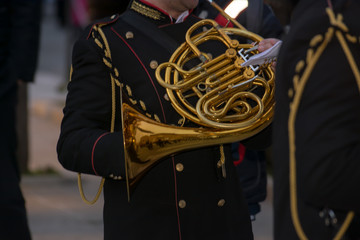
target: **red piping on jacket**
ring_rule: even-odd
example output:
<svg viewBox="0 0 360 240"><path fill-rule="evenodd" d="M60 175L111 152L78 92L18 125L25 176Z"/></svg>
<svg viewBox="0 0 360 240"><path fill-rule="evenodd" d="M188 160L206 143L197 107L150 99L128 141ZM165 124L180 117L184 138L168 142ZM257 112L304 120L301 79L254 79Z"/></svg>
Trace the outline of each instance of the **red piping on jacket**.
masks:
<svg viewBox="0 0 360 240"><path fill-rule="evenodd" d="M117 32L111 26L112 31L125 43L137 59L142 66L149 78L153 86L156 93L161 107L164 120L165 124L166 122L166 118L164 109L162 104L161 99L153 81L150 75L145 66L141 60L132 48L129 43L127 43L125 39ZM175 198L175 202L177 214L178 227L179 235L179 240L181 240L182 239L181 234L181 229L180 220L178 203L177 198L177 180L176 176L175 161L173 156L172 158L172 163L174 172L173 176L174 176Z"/></svg>
<svg viewBox="0 0 360 240"><path fill-rule="evenodd" d="M144 64L132 48L121 35L118 32L117 33L113 27L111 27L112 31L125 43L137 59L141 65L148 76L150 81L153 86L156 93L162 110L164 122L166 123L166 119L165 114L161 100L160 96L152 79L149 73Z"/></svg>
<svg viewBox="0 0 360 240"><path fill-rule="evenodd" d="M105 132L107 133L104 133L98 137L94 144L92 149L91 160L92 168L95 174L98 176L98 174L95 169L94 164L94 154L95 148L99 140L104 136L108 134L109 134L109 132Z"/></svg>
<svg viewBox="0 0 360 240"><path fill-rule="evenodd" d="M173 156L172 155L172 160L174 175L173 173L174 179L175 196L175 201L177 217L178 223L179 239L180 240L182 239L181 232L181 228L179 212L178 201L177 190L178 192L177 187L176 171L175 164L175 160Z"/></svg>
<svg viewBox="0 0 360 240"><path fill-rule="evenodd" d="M94 26L99 24L100 25L107 23L109 24L115 22L119 17L118 15L117 17L111 20L112 21L105 22L101 22L93 24L90 30L89 31L87 38L88 40L90 38L91 34L91 32Z"/></svg>

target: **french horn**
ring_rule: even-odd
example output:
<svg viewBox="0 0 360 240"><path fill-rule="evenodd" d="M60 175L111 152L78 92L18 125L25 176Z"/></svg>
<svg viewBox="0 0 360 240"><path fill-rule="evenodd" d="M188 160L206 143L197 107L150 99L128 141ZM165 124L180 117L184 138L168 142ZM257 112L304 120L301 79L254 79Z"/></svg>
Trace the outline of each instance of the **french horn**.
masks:
<svg viewBox="0 0 360 240"><path fill-rule="evenodd" d="M198 22L189 29L186 34L186 40L172 55L168 62L160 64L156 70L156 77L160 85L166 88L167 93L173 106L178 113L186 119L200 126L195 128L171 126L163 124L148 118L132 107L123 94L122 101L122 120L127 184L129 201L131 191L144 174L165 157L191 149L240 141L252 137L266 128L272 123L275 102L274 97L275 82L274 73L269 63L259 66L242 67L242 63L246 62L250 57L258 52L251 43L260 42L263 38L256 34L248 31L234 19L227 14L213 1L208 1L235 27L222 27L213 20L205 19ZM219 41L226 49L224 53L214 57L209 53L201 52L200 47L208 41ZM198 64L190 69L184 69L188 62L196 60ZM245 43L240 43L238 38L242 39Z"/></svg>

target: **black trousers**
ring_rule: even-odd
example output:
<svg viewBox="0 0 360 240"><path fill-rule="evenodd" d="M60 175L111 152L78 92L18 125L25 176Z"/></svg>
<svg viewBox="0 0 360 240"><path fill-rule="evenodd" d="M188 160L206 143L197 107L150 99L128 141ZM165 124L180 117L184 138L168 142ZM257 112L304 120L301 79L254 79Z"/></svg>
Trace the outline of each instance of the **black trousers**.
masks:
<svg viewBox="0 0 360 240"><path fill-rule="evenodd" d="M15 86L5 93L0 96L0 107L1 111L0 124L0 200L0 239L15 240L29 240L31 237L28 225L24 199L20 187L20 176L16 158L16 118L15 113L17 98L17 90Z"/></svg>

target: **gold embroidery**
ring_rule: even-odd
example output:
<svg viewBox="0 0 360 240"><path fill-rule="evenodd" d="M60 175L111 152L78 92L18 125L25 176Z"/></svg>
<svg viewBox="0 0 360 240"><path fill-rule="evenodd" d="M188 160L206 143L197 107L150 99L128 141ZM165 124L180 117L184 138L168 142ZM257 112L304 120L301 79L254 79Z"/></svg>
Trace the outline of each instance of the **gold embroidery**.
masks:
<svg viewBox="0 0 360 240"><path fill-rule="evenodd" d="M315 47L318 43L322 41L323 39L322 35L319 34L319 35L314 36L312 40L310 42L310 47Z"/></svg>
<svg viewBox="0 0 360 240"><path fill-rule="evenodd" d="M118 87L122 87L122 86L119 80L117 79L115 79L115 83Z"/></svg>
<svg viewBox="0 0 360 240"><path fill-rule="evenodd" d="M156 20L160 20L162 16L160 12L154 9L152 9L135 1L134 0L130 8L135 11L143 15Z"/></svg>
<svg viewBox="0 0 360 240"><path fill-rule="evenodd" d="M70 68L69 81L69 83L72 79L73 67L71 64Z"/></svg>
<svg viewBox="0 0 360 240"><path fill-rule="evenodd" d="M288 91L288 97L291 98L293 97L294 93L293 89L291 88L289 88Z"/></svg>
<svg viewBox="0 0 360 240"><path fill-rule="evenodd" d="M304 65L305 64L303 60L300 60L297 64L295 68L295 71L298 73L303 69Z"/></svg>
<svg viewBox="0 0 360 240"><path fill-rule="evenodd" d="M103 61L106 66L110 68L113 66L111 64L107 59L103 58Z"/></svg>
<svg viewBox="0 0 360 240"><path fill-rule="evenodd" d="M106 48L104 51L105 56L109 58L111 58L110 53Z"/></svg>
<svg viewBox="0 0 360 240"><path fill-rule="evenodd" d="M140 100L140 104L143 110L146 111L146 106L144 102Z"/></svg>
<svg viewBox="0 0 360 240"><path fill-rule="evenodd" d="M116 67L114 67L115 76L118 77L119 77L119 73Z"/></svg>
<svg viewBox="0 0 360 240"><path fill-rule="evenodd" d="M132 92L130 86L126 85L126 89L129 97L133 96L132 95Z"/></svg>
<svg viewBox="0 0 360 240"><path fill-rule="evenodd" d="M350 34L346 34L346 37L349 42L350 40L350 42L355 44L357 40L356 37L357 36L351 36Z"/></svg>
<svg viewBox="0 0 360 240"><path fill-rule="evenodd" d="M133 99L129 98L129 99L133 105L136 105L137 103L137 101Z"/></svg>
<svg viewBox="0 0 360 240"><path fill-rule="evenodd" d="M161 122L159 117L155 114L154 113L154 118L157 122Z"/></svg>
<svg viewBox="0 0 360 240"><path fill-rule="evenodd" d="M309 63L311 61L314 54L314 53L313 49L308 49L307 54L306 62Z"/></svg>
<svg viewBox="0 0 360 240"><path fill-rule="evenodd" d="M99 40L95 38L95 43L101 48L103 48L103 46Z"/></svg>
<svg viewBox="0 0 360 240"><path fill-rule="evenodd" d="M293 83L295 91L297 88L298 82L299 84L299 79L300 79L299 75L295 75L293 78Z"/></svg>

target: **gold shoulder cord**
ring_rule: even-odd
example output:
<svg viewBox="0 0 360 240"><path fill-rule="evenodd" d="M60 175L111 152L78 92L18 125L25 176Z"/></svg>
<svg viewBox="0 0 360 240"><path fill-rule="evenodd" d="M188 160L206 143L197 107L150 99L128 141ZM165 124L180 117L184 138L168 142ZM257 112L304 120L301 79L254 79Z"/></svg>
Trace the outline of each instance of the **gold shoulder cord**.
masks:
<svg viewBox="0 0 360 240"><path fill-rule="evenodd" d="M97 26L96 24L93 29L94 29L94 31L98 32L101 38L99 41L99 39L95 37L94 32L92 32L92 36L95 40L95 42L100 48L104 50L104 54L103 61L105 65L114 70L114 74L111 70L110 73L111 82L112 96L112 111L111 122L110 133L114 132L115 120L116 101L115 98L115 87L116 85L120 85L117 79L115 78L119 76L118 72L116 68L112 66L111 59L111 54L108 42L104 33L101 28L102 25ZM105 180L104 176L102 178L96 195L93 200L89 201L85 196L82 185L81 177L81 173L78 173L78 186L81 197L84 202L90 205L94 204L98 199L99 198L102 191ZM102 39L103 43L100 41Z"/></svg>
<svg viewBox="0 0 360 240"><path fill-rule="evenodd" d="M311 48L308 50L306 59L307 65L302 76L296 75L294 77L294 89L289 91L290 96L294 95L293 101L290 105L290 111L288 123L289 139L289 168L290 173L289 177L290 187L290 200L291 214L294 226L298 236L302 240L306 240L308 239L301 225L298 214L297 200L296 171L296 160L295 153L296 149L295 140L295 122L296 116L301 99L303 91L310 75L320 56L326 48L328 43L335 37L337 38L340 43L355 77L360 93L360 73L348 46L347 41L353 43L357 43L360 41L360 37L352 36L348 33L348 27L342 22L343 17L340 13L336 16L331 8L326 8L326 11L329 17L331 26L324 35L325 36L317 35L310 41L310 47L315 45L317 43L323 41L314 53ZM348 228L354 216L354 211L349 211L342 225L333 240L340 240L343 236ZM299 72L305 64L301 60L297 65L296 72ZM336 31L334 27L338 28Z"/></svg>

